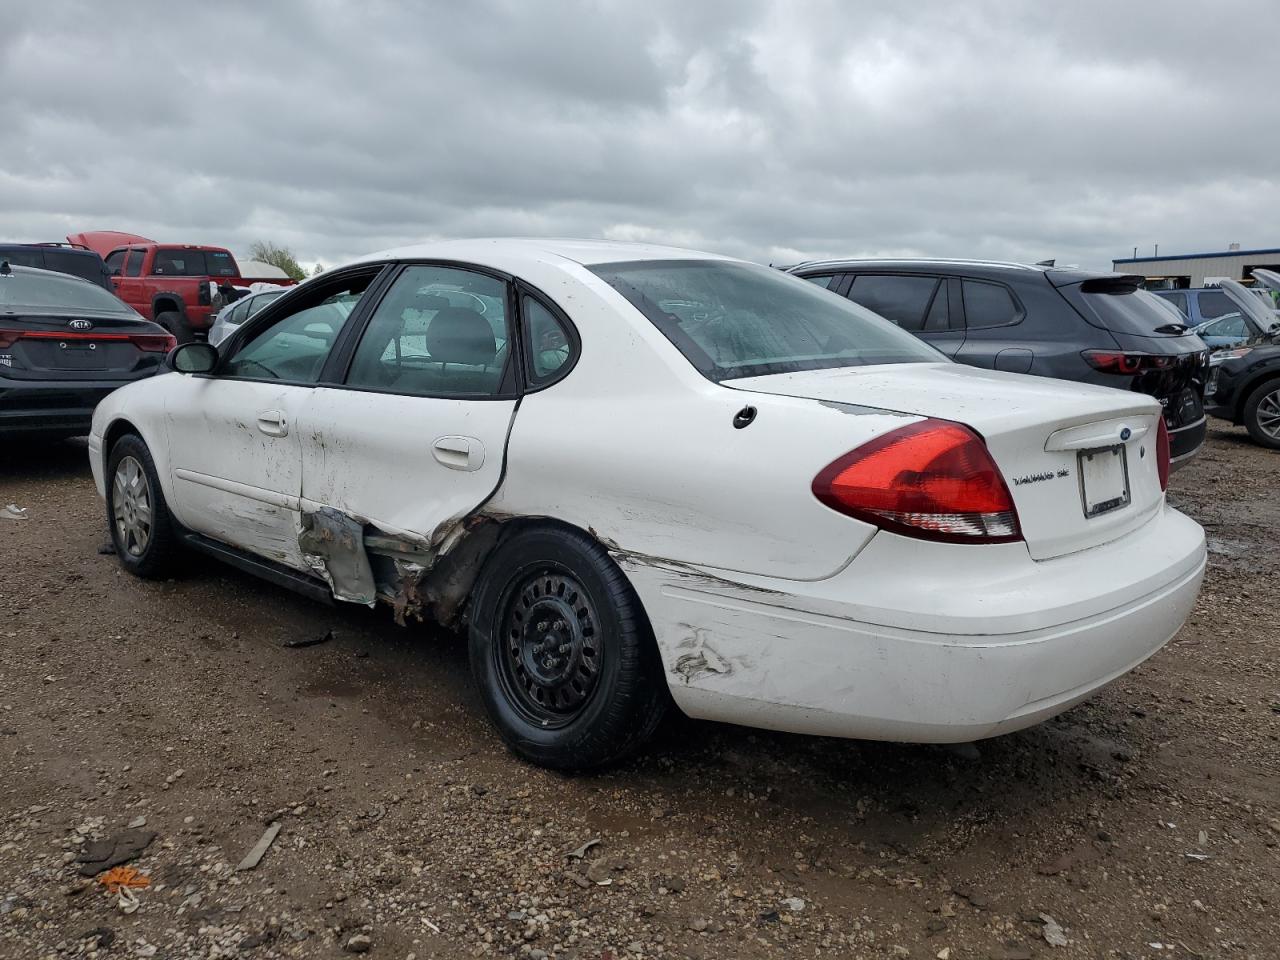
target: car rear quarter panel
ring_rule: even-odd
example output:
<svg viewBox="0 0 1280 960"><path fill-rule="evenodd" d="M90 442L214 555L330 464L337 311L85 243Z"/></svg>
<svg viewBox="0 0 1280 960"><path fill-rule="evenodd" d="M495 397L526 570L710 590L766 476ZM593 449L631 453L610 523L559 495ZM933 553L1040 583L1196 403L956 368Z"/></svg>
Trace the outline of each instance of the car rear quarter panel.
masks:
<svg viewBox="0 0 1280 960"><path fill-rule="evenodd" d="M613 290L588 274L571 287L542 286L570 315L581 333L582 354L574 370L559 384L524 397L511 432L504 484L486 509L496 514L551 516L592 532L620 555L798 580L825 578L842 568L875 533L873 527L825 508L811 493L812 479L832 460L873 437L917 418L850 406L733 390L705 380L666 339ZM741 430L733 426L734 414L749 405L756 407L755 421Z"/></svg>

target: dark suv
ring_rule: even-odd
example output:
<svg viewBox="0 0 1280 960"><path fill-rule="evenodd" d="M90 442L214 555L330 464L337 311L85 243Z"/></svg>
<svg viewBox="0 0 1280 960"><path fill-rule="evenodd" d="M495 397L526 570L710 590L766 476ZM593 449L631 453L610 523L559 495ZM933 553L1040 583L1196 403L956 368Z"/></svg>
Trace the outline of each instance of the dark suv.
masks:
<svg viewBox="0 0 1280 960"><path fill-rule="evenodd" d="M1206 428L1203 401L1210 352L1174 307L1142 289L1142 277L1060 268L974 261L928 260L850 260L803 263L788 270L849 298L907 329L959 362L979 367L1086 382L1151 394L1163 404L1173 463L1184 462L1202 446Z"/></svg>
<svg viewBox="0 0 1280 960"><path fill-rule="evenodd" d="M90 249L75 245L55 243L16 244L0 243L0 257L13 266L22 266L64 273L79 277L106 289L111 290L108 273L102 257Z"/></svg>

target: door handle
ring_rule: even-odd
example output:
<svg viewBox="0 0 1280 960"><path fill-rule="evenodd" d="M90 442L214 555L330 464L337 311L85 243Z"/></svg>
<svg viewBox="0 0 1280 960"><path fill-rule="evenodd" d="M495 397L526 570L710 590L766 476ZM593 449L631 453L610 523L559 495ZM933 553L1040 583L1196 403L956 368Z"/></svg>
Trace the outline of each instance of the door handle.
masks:
<svg viewBox="0 0 1280 960"><path fill-rule="evenodd" d="M478 438L464 436L445 436L436 439L432 446L432 454L439 463L450 469L470 472L480 469L484 462L485 456L484 446Z"/></svg>
<svg viewBox="0 0 1280 960"><path fill-rule="evenodd" d="M284 437L288 435L288 422L283 413L277 410L271 410L260 413L257 418L257 427L260 432L268 436L277 437Z"/></svg>

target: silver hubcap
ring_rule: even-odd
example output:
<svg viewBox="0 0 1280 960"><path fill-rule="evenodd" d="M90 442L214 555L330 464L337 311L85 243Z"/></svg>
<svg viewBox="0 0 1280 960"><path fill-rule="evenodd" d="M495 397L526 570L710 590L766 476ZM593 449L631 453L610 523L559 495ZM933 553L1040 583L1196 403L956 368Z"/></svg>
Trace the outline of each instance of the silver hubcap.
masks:
<svg viewBox="0 0 1280 960"><path fill-rule="evenodd" d="M118 542L130 556L139 557L145 552L151 535L152 525L152 509L151 492L143 466L133 456L125 456L118 464L113 483L113 508Z"/></svg>
<svg viewBox="0 0 1280 960"><path fill-rule="evenodd" d="M1280 439L1280 388L1263 397L1257 408L1256 416L1259 428L1268 436L1274 439Z"/></svg>

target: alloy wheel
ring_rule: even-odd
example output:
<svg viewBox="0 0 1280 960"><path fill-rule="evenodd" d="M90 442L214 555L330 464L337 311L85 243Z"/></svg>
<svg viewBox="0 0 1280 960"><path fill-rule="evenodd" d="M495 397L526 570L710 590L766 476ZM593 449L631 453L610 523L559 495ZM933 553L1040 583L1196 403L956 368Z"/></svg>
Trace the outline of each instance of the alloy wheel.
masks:
<svg viewBox="0 0 1280 960"><path fill-rule="evenodd" d="M119 544L130 556L139 557L143 555L150 541L152 532L152 495L149 482L142 464L134 457L129 455L122 458L117 465L113 483L112 503L114 520Z"/></svg>
<svg viewBox="0 0 1280 960"><path fill-rule="evenodd" d="M1256 417L1259 429L1270 438L1280 440L1280 387L1263 396L1256 409Z"/></svg>

